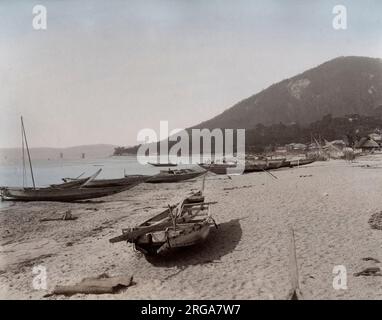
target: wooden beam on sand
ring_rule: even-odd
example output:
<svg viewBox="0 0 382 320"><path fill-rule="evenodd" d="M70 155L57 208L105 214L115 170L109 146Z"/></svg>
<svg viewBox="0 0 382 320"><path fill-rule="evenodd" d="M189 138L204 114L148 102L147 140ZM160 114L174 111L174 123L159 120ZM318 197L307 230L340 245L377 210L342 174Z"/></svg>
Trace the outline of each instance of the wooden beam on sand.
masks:
<svg viewBox="0 0 382 320"><path fill-rule="evenodd" d="M289 258L289 263L290 261L289 267L291 282L291 289L288 294L287 299L290 300L300 300L302 299L302 295L299 286L299 278L297 261L296 250L294 232L293 228L290 228L290 237Z"/></svg>

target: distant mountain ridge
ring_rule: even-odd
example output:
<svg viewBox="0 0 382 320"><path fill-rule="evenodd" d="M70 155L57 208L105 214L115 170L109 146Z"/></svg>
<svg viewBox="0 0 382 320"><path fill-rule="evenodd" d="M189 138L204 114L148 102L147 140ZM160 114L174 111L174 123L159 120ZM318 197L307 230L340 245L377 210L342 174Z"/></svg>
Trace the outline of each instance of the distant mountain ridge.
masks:
<svg viewBox="0 0 382 320"><path fill-rule="evenodd" d="M372 116L382 114L382 60L378 58L348 56L336 58L288 79L283 80L252 96L241 101L217 116L190 128L243 128L248 129L255 128L257 124L269 125L276 124L281 122L285 124L297 123L301 125L306 125L319 120L328 113L334 116L343 116L347 114L356 114Z"/></svg>

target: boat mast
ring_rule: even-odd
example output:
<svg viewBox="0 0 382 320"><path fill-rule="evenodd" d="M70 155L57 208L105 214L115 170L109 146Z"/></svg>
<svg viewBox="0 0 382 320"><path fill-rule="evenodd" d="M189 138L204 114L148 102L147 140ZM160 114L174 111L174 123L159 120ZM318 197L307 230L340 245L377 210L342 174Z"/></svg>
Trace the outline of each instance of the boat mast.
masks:
<svg viewBox="0 0 382 320"><path fill-rule="evenodd" d="M27 186L26 185L26 172L25 159L25 155L24 140L24 136L22 126L21 129L22 145L22 157L23 173L23 187Z"/></svg>
<svg viewBox="0 0 382 320"><path fill-rule="evenodd" d="M30 168L33 185L34 190L35 188L35 182L34 178L32 165L31 160L28 144L23 121L23 117L21 115L21 121L22 129L25 141L26 149L27 149L27 153L29 161Z"/></svg>

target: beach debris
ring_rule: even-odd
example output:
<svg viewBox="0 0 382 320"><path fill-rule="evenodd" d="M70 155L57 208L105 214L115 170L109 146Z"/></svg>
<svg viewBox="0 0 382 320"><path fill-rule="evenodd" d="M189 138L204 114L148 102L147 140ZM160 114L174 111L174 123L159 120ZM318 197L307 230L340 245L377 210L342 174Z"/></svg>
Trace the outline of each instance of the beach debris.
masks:
<svg viewBox="0 0 382 320"><path fill-rule="evenodd" d="M73 216L71 212L71 210L66 210L68 211L65 211L61 218L46 218L40 219L40 222L49 221L64 221L75 220L79 218L74 216Z"/></svg>
<svg viewBox="0 0 382 320"><path fill-rule="evenodd" d="M368 222L372 229L382 230L382 212L377 212L372 215L368 221Z"/></svg>
<svg viewBox="0 0 382 320"><path fill-rule="evenodd" d="M98 208L94 208L88 207L89 208L85 208L85 210L92 211L98 211L99 209Z"/></svg>
<svg viewBox="0 0 382 320"><path fill-rule="evenodd" d="M309 175L301 175L298 177L302 178L306 177L310 177L314 176L311 174Z"/></svg>
<svg viewBox="0 0 382 320"><path fill-rule="evenodd" d="M372 257L366 257L361 259L364 261L372 261L376 263L380 263L380 261L379 260Z"/></svg>
<svg viewBox="0 0 382 320"><path fill-rule="evenodd" d="M326 192L325 191L322 195L323 197L327 197L329 194Z"/></svg>
<svg viewBox="0 0 382 320"><path fill-rule="evenodd" d="M43 297L48 297L54 295L61 295L70 296L76 294L112 294L117 293L123 289L133 285L133 275L123 276L115 276L111 277L105 273L96 277L88 278L84 278L80 283L73 285L56 286L53 291L53 292L46 295Z"/></svg>
<svg viewBox="0 0 382 320"><path fill-rule="evenodd" d="M356 277L361 276L382 276L381 269L378 267L369 267L357 273L354 273L355 278Z"/></svg>
<svg viewBox="0 0 382 320"><path fill-rule="evenodd" d="M62 220L72 220L77 218L73 216L71 212L71 210L67 210L63 215Z"/></svg>
<svg viewBox="0 0 382 320"><path fill-rule="evenodd" d="M222 189L225 191L238 189L249 188L254 187L254 185L243 185L245 186L235 187L228 187Z"/></svg>
<svg viewBox="0 0 382 320"><path fill-rule="evenodd" d="M382 167L376 165L372 165L366 164L367 165L363 165L359 166L362 168L369 169L381 169Z"/></svg>

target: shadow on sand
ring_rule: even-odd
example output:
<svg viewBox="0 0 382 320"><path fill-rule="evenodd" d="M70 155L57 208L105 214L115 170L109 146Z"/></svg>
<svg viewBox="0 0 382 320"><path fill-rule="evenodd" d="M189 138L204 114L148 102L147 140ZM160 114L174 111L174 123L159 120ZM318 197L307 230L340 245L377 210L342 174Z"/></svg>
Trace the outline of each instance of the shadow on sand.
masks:
<svg viewBox="0 0 382 320"><path fill-rule="evenodd" d="M155 266L162 267L173 267L175 266L184 268L190 265L204 264L209 263L219 262L220 258L233 251L239 242L242 236L242 230L240 224L239 219L235 219L224 223L219 224L217 230L215 227L211 227L210 233L207 239L202 243L193 246L175 249L167 254L166 256L145 256L146 260Z"/></svg>

